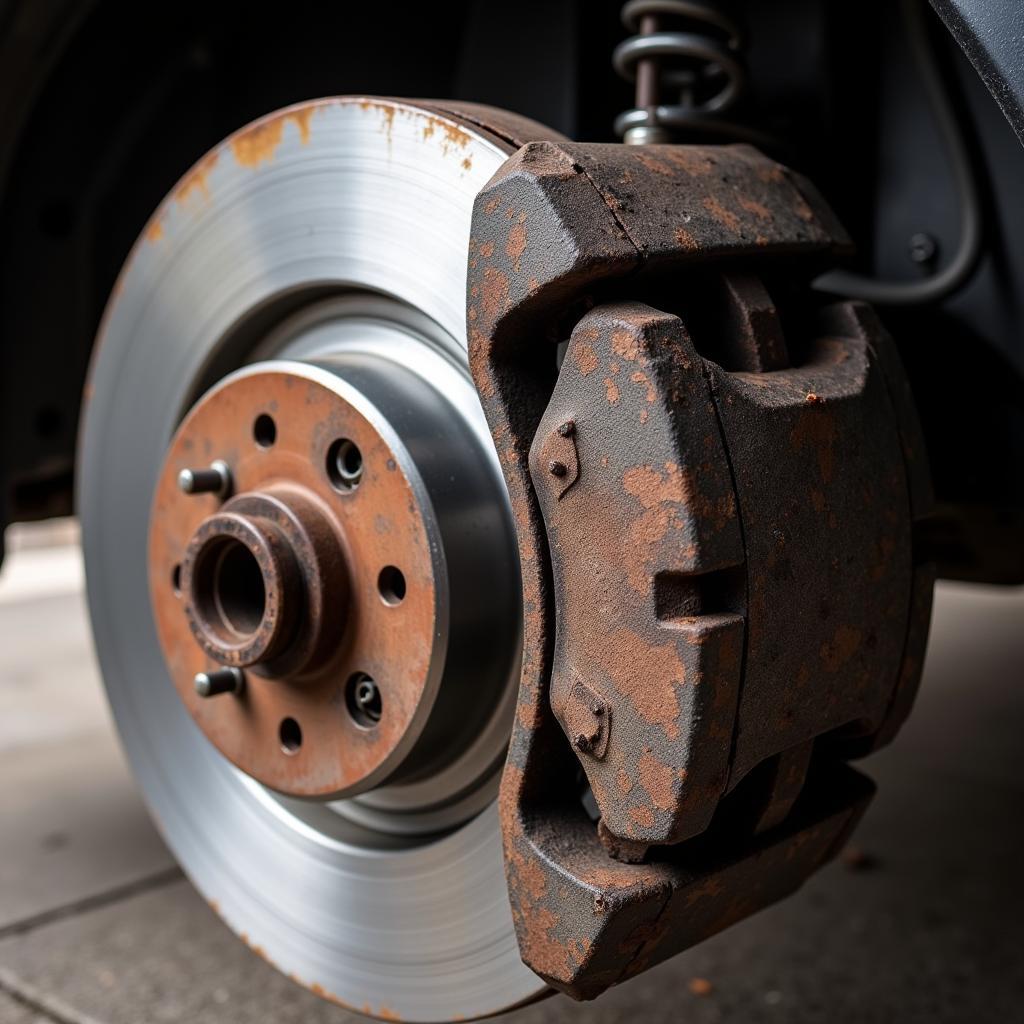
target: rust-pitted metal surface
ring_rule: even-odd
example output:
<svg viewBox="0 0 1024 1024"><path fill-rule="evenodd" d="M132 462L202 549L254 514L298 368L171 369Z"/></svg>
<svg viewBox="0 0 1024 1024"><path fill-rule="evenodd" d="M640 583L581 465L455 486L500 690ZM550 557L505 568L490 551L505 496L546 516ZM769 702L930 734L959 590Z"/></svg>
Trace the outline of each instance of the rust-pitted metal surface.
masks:
<svg viewBox="0 0 1024 1024"><path fill-rule="evenodd" d="M670 852L661 849L644 864L623 863L610 858L593 825L577 806L541 801L526 780L532 814L519 816L506 800L503 804L507 873L523 959L553 987L577 999L590 999L793 892L818 867L838 852L868 804L874 788L865 777L842 765L833 765L809 786L783 825L761 835L738 835L728 829L713 831ZM511 763L506 770L514 783L525 783L518 769Z"/></svg>
<svg viewBox="0 0 1024 1024"><path fill-rule="evenodd" d="M891 344L883 334L869 336L855 320L826 322L804 339L800 365L768 374L727 373L709 362L708 377L728 449L745 538L747 642L744 677L732 757L730 788L767 758L844 727L863 733L875 733L884 718L900 667L911 604L912 559L910 502L897 422L875 350Z"/></svg>
<svg viewBox="0 0 1024 1024"><path fill-rule="evenodd" d="M279 371L246 374L215 389L190 412L170 445L154 500L150 537L150 585L155 618L168 666L181 699L211 742L244 771L280 792L317 798L359 792L389 774L418 738L436 691L435 636L438 632L435 568L416 479L366 416L325 384ZM233 497L182 492L179 473L219 458L230 467ZM224 665L246 669L245 691L205 699L196 692L194 678ZM385 711L376 722L350 713L356 676L374 679ZM337 441L350 442L360 454L358 477L337 477ZM400 600L386 599L378 584L386 567L398 568L404 581ZM260 424L273 421L273 436L260 433Z"/></svg>
<svg viewBox="0 0 1024 1024"><path fill-rule="evenodd" d="M551 401L539 427L531 458L532 476L547 526L558 615L550 694L551 707L578 751L606 827L617 837L644 843L673 843L705 831L728 780L730 744L740 687L744 618L719 602L716 590L729 588L743 559L742 535L729 471L701 360L678 319L638 304L600 306L583 317L574 330ZM580 465L577 485L560 495L561 480L550 471L562 424L572 422ZM608 736L602 749L593 745L579 719L590 698L579 694L587 686L609 707L602 717Z"/></svg>
<svg viewBox="0 0 1024 1024"><path fill-rule="evenodd" d="M523 675L501 802L510 897L524 960L558 989L586 999L784 895L833 853L869 799L870 787L838 759L883 741L905 713L918 674L930 592L928 568L914 569L913 524L930 509L919 434L896 353L869 311L851 304L815 312L800 287L848 245L844 233L808 183L746 147L618 147L544 143L524 146L477 197L470 252L467 310L471 365L502 461L518 527L525 607ZM582 813L575 764L582 766L601 817L599 825Z"/></svg>

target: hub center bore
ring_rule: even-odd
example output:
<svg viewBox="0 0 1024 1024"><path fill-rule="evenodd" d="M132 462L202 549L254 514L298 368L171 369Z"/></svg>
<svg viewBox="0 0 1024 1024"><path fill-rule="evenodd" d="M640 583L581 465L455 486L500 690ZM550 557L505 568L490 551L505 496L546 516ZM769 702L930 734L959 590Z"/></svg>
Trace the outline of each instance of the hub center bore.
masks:
<svg viewBox="0 0 1024 1024"><path fill-rule="evenodd" d="M343 626L348 596L348 576L338 530L317 507L314 494L293 486L272 485L269 489L244 493L226 502L219 511L202 521L185 549L181 575L185 615L197 644L210 658L228 667L250 667L270 677L298 679L318 670L334 649L333 627Z"/></svg>
<svg viewBox="0 0 1024 1024"><path fill-rule="evenodd" d="M453 628L466 630L464 609L480 599L486 571L464 530L453 529L452 493L459 490L461 513L484 506L488 481L473 443L446 427L443 398L412 387L404 394L401 369L376 365L371 358L358 367L359 389L330 368L299 363L264 363L228 377L192 407L169 447L155 495L150 530L150 587L158 633L174 685L196 723L221 752L252 777L285 794L326 799L349 797L380 785L420 779L458 754L493 705L504 680L484 656L474 665L450 652ZM378 390L397 396L401 431L368 394ZM423 449L424 435L440 441Z"/></svg>

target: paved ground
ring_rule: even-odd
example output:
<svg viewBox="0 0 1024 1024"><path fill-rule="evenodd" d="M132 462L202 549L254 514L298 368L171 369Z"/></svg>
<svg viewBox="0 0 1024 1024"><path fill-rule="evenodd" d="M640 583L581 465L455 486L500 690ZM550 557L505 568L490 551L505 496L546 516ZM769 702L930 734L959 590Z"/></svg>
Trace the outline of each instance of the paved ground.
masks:
<svg viewBox="0 0 1024 1024"><path fill-rule="evenodd" d="M915 716L894 747L868 762L881 791L856 837L857 851L812 880L797 896L590 1005L554 998L514 1015L518 1023L643 1021L756 1022L1007 1022L1024 1020L1024 664L1024 594L947 586L940 593L925 686ZM183 880L145 815L112 734L88 640L75 547L21 549L33 538L9 538L15 550L0 577L0 1024L183 1022L190 1024L342 1023L357 1019L290 984L238 943Z"/></svg>

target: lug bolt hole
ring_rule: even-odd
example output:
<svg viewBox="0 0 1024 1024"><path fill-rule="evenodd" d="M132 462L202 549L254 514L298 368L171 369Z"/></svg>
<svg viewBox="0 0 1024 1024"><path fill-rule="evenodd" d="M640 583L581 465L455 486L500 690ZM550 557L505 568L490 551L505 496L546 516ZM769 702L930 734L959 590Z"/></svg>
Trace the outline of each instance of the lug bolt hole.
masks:
<svg viewBox="0 0 1024 1024"><path fill-rule="evenodd" d="M181 595L181 578L182 568L180 564L174 564L171 575L171 580L172 586L175 596L180 597Z"/></svg>
<svg viewBox="0 0 1024 1024"><path fill-rule="evenodd" d="M379 688L371 677L364 673L357 673L349 679L346 690L346 702L349 713L358 726L365 728L371 728L380 722L382 711L382 700Z"/></svg>
<svg viewBox="0 0 1024 1024"><path fill-rule="evenodd" d="M344 438L335 440L328 449L327 458L327 473L333 487L340 492L347 493L355 489L360 483L363 473L363 457L357 445L349 439Z"/></svg>
<svg viewBox="0 0 1024 1024"><path fill-rule="evenodd" d="M385 604L392 606L400 604L406 595L406 581L403 573L397 567L389 565L383 568L378 577L378 591Z"/></svg>
<svg viewBox="0 0 1024 1024"><path fill-rule="evenodd" d="M288 717L281 721L279 728L279 739L283 752L288 755L293 755L297 753L302 745L302 732L299 724L294 718Z"/></svg>
<svg viewBox="0 0 1024 1024"><path fill-rule="evenodd" d="M253 436L256 443L260 448L267 449L273 446L276 440L277 429L274 419L269 415L264 413L259 415L254 422L253 429Z"/></svg>

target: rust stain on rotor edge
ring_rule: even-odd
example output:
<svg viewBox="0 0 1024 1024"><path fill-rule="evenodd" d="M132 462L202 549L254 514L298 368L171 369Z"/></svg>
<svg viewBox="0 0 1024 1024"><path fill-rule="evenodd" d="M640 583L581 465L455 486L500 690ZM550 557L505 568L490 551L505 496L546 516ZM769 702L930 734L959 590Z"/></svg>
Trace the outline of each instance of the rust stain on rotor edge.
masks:
<svg viewBox="0 0 1024 1024"><path fill-rule="evenodd" d="M396 115L418 118L424 121L421 131L421 137L426 142L439 135L443 152L446 156L453 151L465 150L474 137L457 123L422 107L404 104L393 101L364 98L359 101L359 108L365 111L377 111L382 115L384 132L390 145L392 138L395 119ZM472 159L461 154L463 169L469 171L472 166Z"/></svg>
<svg viewBox="0 0 1024 1024"><path fill-rule="evenodd" d="M300 142L304 145L309 142L311 133L310 122L317 109L315 105L293 108L257 122L233 136L230 143L236 161L242 166L254 168L273 159L283 140L285 126L289 122L295 123L298 131Z"/></svg>
<svg viewBox="0 0 1024 1024"><path fill-rule="evenodd" d="M209 176L219 161L220 151L215 149L209 153L194 166L182 180L172 194L171 198L180 204L186 204L197 192L205 199L211 198L208 183ZM166 209L166 202L162 208Z"/></svg>

